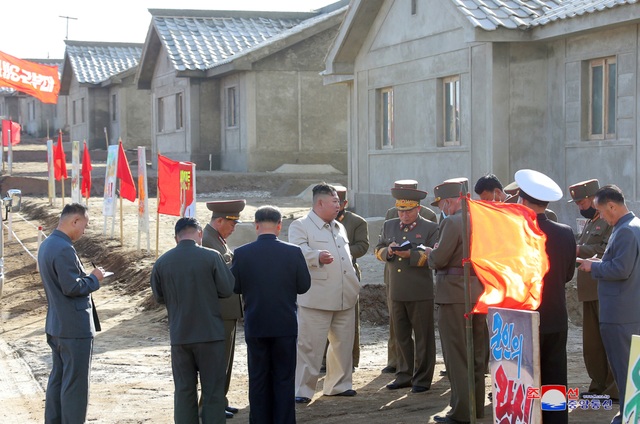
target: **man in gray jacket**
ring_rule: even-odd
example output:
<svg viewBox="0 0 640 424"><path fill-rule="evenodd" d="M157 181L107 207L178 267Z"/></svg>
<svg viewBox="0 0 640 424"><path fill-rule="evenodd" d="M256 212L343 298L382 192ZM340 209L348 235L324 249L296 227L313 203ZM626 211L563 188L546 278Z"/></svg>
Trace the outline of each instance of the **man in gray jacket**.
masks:
<svg viewBox="0 0 640 424"><path fill-rule="evenodd" d="M595 205L598 212L613 229L606 249L601 259L595 258L583 259L579 271L591 272L592 277L598 280L598 294L600 305L600 330L608 359L619 391L620 410L611 423L629 422L633 411L624 411L625 395L632 335L640 335L640 260L640 220L626 206L623 192L616 185L608 185L599 189L595 195Z"/></svg>
<svg viewBox="0 0 640 424"><path fill-rule="evenodd" d="M99 289L103 274L102 269L94 269L89 275L85 270L72 244L82 237L89 220L87 206L72 202L63 208L57 228L41 245L38 252L38 264L48 303L45 330L48 343L52 351L52 367L47 386L45 408L45 423L85 423L88 404L90 367L94 335L100 330L97 314L90 294Z"/></svg>
<svg viewBox="0 0 640 424"><path fill-rule="evenodd" d="M180 218L175 224L175 237L177 246L164 254L156 262L151 273L151 286L155 300L167 306L171 346L171 358L175 389L174 400L174 419L176 423L198 423L198 405L197 392L198 372L200 376L202 407L201 423L226 423L224 390L225 380L224 351L225 343L224 326L221 316L219 298L229 297L233 292L234 278L222 257L217 251L200 246L202 239L202 229L196 218Z"/></svg>

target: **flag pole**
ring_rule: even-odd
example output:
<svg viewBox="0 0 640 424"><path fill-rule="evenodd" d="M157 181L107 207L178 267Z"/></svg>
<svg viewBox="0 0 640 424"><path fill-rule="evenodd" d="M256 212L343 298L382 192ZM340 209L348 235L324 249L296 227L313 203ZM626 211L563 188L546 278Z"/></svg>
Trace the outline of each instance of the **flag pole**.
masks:
<svg viewBox="0 0 640 424"><path fill-rule="evenodd" d="M120 236L121 246L123 246L123 205L122 196L119 197L120 209Z"/></svg>
<svg viewBox="0 0 640 424"><path fill-rule="evenodd" d="M469 260L470 252L470 241L468 204L469 194L461 191L462 202L463 260L464 280L465 302L465 315L466 345L468 380L469 404L470 424L476 424L475 383L475 369L474 365L475 361L474 355L473 336L473 314L471 310L470 267L471 265Z"/></svg>
<svg viewBox="0 0 640 424"><path fill-rule="evenodd" d="M159 175L157 175L156 182L156 202L157 206L156 227L156 254L155 258L157 259L159 254L159 215L160 217L159 208ZM157 152L157 158L159 158L161 152ZM157 167L159 170L159 164L158 162Z"/></svg>
<svg viewBox="0 0 640 424"><path fill-rule="evenodd" d="M63 209L65 205L65 187L64 180L65 180L63 176L61 176L61 191L62 205Z"/></svg>

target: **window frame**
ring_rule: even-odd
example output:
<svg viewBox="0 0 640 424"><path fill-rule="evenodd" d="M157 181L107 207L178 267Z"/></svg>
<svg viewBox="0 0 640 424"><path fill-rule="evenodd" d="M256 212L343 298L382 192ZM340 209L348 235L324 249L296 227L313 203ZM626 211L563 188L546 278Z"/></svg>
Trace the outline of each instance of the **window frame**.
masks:
<svg viewBox="0 0 640 424"><path fill-rule="evenodd" d="M393 87L386 87L378 89L378 100L379 104L378 111L378 145L379 149L393 149L395 144L394 100L394 92Z"/></svg>
<svg viewBox="0 0 640 424"><path fill-rule="evenodd" d="M165 131L164 106L164 97L158 97L157 100L156 104L157 110L157 123L156 130L158 133L162 133Z"/></svg>
<svg viewBox="0 0 640 424"><path fill-rule="evenodd" d="M183 103L183 94L184 93L180 92L175 94L175 120L176 130L180 130L184 128L184 124Z"/></svg>
<svg viewBox="0 0 640 424"><path fill-rule="evenodd" d="M590 60L588 63L588 109L587 136L589 140L604 140L616 138L617 100L618 89L617 84L617 58L613 56ZM601 111L599 111L602 128L602 133L593 133L594 117L594 68L602 67ZM610 96L611 96L610 87L611 76L610 73L610 65L615 65L614 85L615 93L613 93L613 132L609 132L610 128L609 122L612 110L611 111Z"/></svg>
<svg viewBox="0 0 640 424"><path fill-rule="evenodd" d="M461 146L461 124L460 120L461 100L460 96L461 86L461 80L460 75L455 75L443 78L442 79L442 95L441 99L442 103L442 121L442 133L441 137L443 146L447 147L452 146ZM447 85L450 84L454 84L454 93L452 97L454 100L452 111L457 111L457 125L452 125L452 132L454 136L452 140L447 139L448 118L447 111L448 101L447 96L449 91ZM454 114L454 124L456 119L455 112Z"/></svg>

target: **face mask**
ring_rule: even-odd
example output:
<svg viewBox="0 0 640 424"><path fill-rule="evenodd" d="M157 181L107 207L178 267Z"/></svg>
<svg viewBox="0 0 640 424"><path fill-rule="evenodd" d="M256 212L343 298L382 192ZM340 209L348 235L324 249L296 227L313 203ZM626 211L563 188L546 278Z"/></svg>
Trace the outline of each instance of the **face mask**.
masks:
<svg viewBox="0 0 640 424"><path fill-rule="evenodd" d="M443 219L447 218L447 214L443 211L441 211L441 219Z"/></svg>
<svg viewBox="0 0 640 424"><path fill-rule="evenodd" d="M584 210L580 210L580 213L584 218L591 219L596 215L597 211L595 208L591 207L588 209Z"/></svg>

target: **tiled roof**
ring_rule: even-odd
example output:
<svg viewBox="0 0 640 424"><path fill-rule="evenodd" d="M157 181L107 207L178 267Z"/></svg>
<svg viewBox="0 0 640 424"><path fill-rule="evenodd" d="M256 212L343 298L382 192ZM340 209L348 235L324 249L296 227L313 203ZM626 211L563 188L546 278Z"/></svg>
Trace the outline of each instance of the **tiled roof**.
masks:
<svg viewBox="0 0 640 424"><path fill-rule="evenodd" d="M280 18L273 12L264 12L262 17L259 12L244 13L236 12L237 16L231 16L234 12L210 11L173 11L152 9L152 22L162 42L175 69L179 71L190 70L206 70L228 61L237 55L263 43L284 32L295 27L313 15L284 12ZM182 15L168 16L168 14L178 12Z"/></svg>
<svg viewBox="0 0 640 424"><path fill-rule="evenodd" d="M116 43L72 41L66 40L66 54L73 69L73 71L79 83L98 84L109 79L111 77L137 66L139 62L142 52L143 44L131 43Z"/></svg>
<svg viewBox="0 0 640 424"><path fill-rule="evenodd" d="M592 13L620 5L635 3L639 0L450 0L468 19L476 27L489 31L502 27L509 29L526 29L536 26L540 26L554 21L567 19L588 13Z"/></svg>

